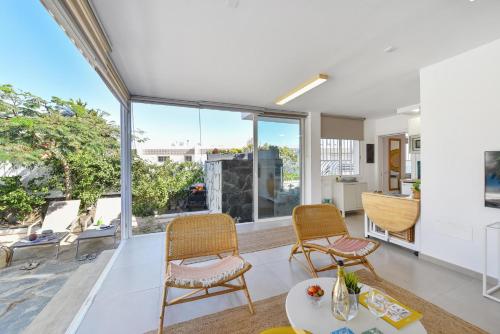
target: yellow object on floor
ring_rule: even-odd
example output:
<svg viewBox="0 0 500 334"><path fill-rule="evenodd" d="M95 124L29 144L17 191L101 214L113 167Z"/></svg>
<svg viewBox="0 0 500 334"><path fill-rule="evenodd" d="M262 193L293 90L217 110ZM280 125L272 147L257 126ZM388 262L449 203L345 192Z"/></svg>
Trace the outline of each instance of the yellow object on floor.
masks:
<svg viewBox="0 0 500 334"><path fill-rule="evenodd" d="M290 327L276 327L278 328L273 328L267 329L260 333L261 334L313 334L309 332L308 331L296 328Z"/></svg>

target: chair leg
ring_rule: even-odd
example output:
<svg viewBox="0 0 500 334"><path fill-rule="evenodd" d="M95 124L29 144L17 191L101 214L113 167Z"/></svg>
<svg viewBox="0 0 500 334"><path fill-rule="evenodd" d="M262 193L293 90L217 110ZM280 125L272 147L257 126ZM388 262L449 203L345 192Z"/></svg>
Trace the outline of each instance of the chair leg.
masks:
<svg viewBox="0 0 500 334"><path fill-rule="evenodd" d="M365 258L363 260L363 265L371 271L371 272L374 276L376 280L380 281L383 280L379 277L374 268L369 261Z"/></svg>
<svg viewBox="0 0 500 334"><path fill-rule="evenodd" d="M299 244L297 243L293 245L291 249L290 255L288 260L291 261L292 258L297 251L299 247Z"/></svg>
<svg viewBox="0 0 500 334"><path fill-rule="evenodd" d="M318 275L310 257L310 251L307 251L303 248L302 247L302 251L307 261L311 273L313 277L314 278L318 278Z"/></svg>
<svg viewBox="0 0 500 334"><path fill-rule="evenodd" d="M158 334L163 334L163 329L165 316L165 312L167 300L168 287L165 283L163 290L163 295L161 308L160 321L158 330Z"/></svg>
<svg viewBox="0 0 500 334"><path fill-rule="evenodd" d="M251 314L254 314L254 310L253 305L248 289L243 273L240 277L241 281L242 284L244 288L243 290L247 299L249 308Z"/></svg>
<svg viewBox="0 0 500 334"><path fill-rule="evenodd" d="M333 254L329 253L330 256L332 260L332 263L337 264L337 260Z"/></svg>

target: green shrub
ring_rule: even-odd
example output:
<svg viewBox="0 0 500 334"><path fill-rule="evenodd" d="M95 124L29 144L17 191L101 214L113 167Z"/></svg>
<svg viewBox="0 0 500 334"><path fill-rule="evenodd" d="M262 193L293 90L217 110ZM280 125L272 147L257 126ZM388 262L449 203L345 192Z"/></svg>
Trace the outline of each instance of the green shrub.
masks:
<svg viewBox="0 0 500 334"><path fill-rule="evenodd" d="M68 163L71 167L72 172L71 177L73 186L72 191L72 196L81 200L82 208L87 208L93 204L104 194L110 191L120 191L120 162L118 154L105 156L93 155L84 151L80 151L68 157Z"/></svg>
<svg viewBox="0 0 500 334"><path fill-rule="evenodd" d="M163 212L167 210L169 202L181 198L186 195L186 189L192 184L201 181L203 176L203 170L200 164L192 162L186 162L176 163L169 160L160 165L151 163L136 157L133 162L132 171L132 210L134 215L141 216L148 216Z"/></svg>
<svg viewBox="0 0 500 334"><path fill-rule="evenodd" d="M38 184L39 180L33 180L29 182L27 186L24 186L19 175L12 177L0 177L0 221L7 221L11 220L22 221L29 215L38 213L42 205L45 203L44 196L47 192L47 188Z"/></svg>

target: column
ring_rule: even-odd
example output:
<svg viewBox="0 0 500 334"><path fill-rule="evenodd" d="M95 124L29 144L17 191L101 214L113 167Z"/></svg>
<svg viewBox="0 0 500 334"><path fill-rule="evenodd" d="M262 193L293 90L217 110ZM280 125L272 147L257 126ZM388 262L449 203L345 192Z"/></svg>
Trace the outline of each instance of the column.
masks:
<svg viewBox="0 0 500 334"><path fill-rule="evenodd" d="M304 156L305 160L304 165L305 170L304 177L305 175L304 185L305 189L304 196L304 204L317 204L321 203L321 152L320 148L321 132L321 115L318 111L317 113L310 112L305 122L305 129L304 133L305 137L304 146L305 151Z"/></svg>
<svg viewBox="0 0 500 334"><path fill-rule="evenodd" d="M121 140L121 144L120 148L121 152L120 162L121 166L121 239L124 240L129 239L132 235L132 194L131 187L132 183L131 170L131 158L132 154L131 147L132 136L131 125L131 116L132 110L130 101L128 101L126 105L121 104L120 132Z"/></svg>

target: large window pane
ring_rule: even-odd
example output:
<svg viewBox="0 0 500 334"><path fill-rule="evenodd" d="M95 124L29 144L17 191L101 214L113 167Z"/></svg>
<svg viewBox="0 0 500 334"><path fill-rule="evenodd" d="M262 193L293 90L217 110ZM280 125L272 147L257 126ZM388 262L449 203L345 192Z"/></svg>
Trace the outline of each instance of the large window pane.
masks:
<svg viewBox="0 0 500 334"><path fill-rule="evenodd" d="M341 175L340 168L340 140L336 139L321 139L321 175Z"/></svg>
<svg viewBox="0 0 500 334"><path fill-rule="evenodd" d="M133 211L137 222L134 233L156 232L163 230L167 221L178 214L201 212L221 212L229 214L238 222L248 222L253 220L253 116L237 112L180 107L142 104L134 104L135 151L132 188L133 196Z"/></svg>
<svg viewBox="0 0 500 334"><path fill-rule="evenodd" d="M300 121L295 119L287 119L264 117L260 117L258 121L258 218L267 218L291 215L293 208L300 203L301 193L301 159L300 144L301 142Z"/></svg>
<svg viewBox="0 0 500 334"><path fill-rule="evenodd" d="M360 149L360 142L356 140L334 139L321 139L321 176L336 175L340 176L345 175L359 175Z"/></svg>

